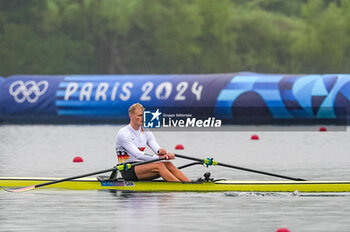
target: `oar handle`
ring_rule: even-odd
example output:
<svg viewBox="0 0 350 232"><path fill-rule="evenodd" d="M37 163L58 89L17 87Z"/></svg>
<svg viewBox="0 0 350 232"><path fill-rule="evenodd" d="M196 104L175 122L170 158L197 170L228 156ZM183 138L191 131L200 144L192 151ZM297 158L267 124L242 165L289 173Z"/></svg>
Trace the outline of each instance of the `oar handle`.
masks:
<svg viewBox="0 0 350 232"><path fill-rule="evenodd" d="M262 174L277 177L291 180L300 181L305 181L304 179L291 177L277 174L252 169L241 167L228 164L220 163L215 161L215 163L213 160L213 164L216 165L237 169L245 171L247 171ZM174 155L177 157L192 160L202 162L203 164L205 163L205 159L201 159L193 157L177 154Z"/></svg>
<svg viewBox="0 0 350 232"><path fill-rule="evenodd" d="M168 158L164 156L156 159L154 159L150 160L136 163L131 164L131 167L136 166L142 165L150 163L159 162L157 161L167 160Z"/></svg>

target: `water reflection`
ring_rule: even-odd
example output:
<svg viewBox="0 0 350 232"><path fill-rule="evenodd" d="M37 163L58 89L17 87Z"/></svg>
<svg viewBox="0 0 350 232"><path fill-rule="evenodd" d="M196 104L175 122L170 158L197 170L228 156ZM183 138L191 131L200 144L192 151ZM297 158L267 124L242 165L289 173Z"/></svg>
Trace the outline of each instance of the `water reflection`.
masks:
<svg viewBox="0 0 350 232"><path fill-rule="evenodd" d="M160 193L144 192L122 191L112 190L108 190L110 193L115 199L117 201L123 204L125 208L138 209L146 208L148 207L157 208L172 202L172 201L176 199L176 195L172 193Z"/></svg>
<svg viewBox="0 0 350 232"><path fill-rule="evenodd" d="M338 192L333 193L329 192L330 193L308 193L300 192L297 190L293 192L228 192L224 193L225 196L230 197L280 197L278 198L285 197L350 197L350 193L336 193Z"/></svg>

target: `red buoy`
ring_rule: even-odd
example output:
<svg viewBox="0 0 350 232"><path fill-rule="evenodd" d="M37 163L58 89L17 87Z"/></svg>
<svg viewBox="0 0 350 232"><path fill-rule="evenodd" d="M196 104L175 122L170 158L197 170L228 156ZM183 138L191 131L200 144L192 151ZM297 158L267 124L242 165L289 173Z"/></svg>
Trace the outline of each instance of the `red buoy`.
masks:
<svg viewBox="0 0 350 232"><path fill-rule="evenodd" d="M73 162L83 162L83 161L82 157L78 156L76 156L73 160Z"/></svg>
<svg viewBox="0 0 350 232"><path fill-rule="evenodd" d="M280 228L275 232L290 232L290 230L286 228Z"/></svg>
<svg viewBox="0 0 350 232"><path fill-rule="evenodd" d="M185 147L181 144L179 144L175 146L175 149L178 150L183 150L184 148Z"/></svg>
<svg viewBox="0 0 350 232"><path fill-rule="evenodd" d="M251 140L259 140L259 136L255 134L251 136Z"/></svg>
<svg viewBox="0 0 350 232"><path fill-rule="evenodd" d="M323 127L320 127L319 131L323 132L327 131L326 127L322 126Z"/></svg>

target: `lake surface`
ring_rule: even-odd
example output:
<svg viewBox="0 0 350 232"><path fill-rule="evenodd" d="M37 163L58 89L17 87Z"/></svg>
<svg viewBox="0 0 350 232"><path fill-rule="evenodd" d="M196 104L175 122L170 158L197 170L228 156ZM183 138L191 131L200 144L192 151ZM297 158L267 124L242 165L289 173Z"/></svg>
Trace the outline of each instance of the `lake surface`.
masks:
<svg viewBox="0 0 350 232"><path fill-rule="evenodd" d="M127 193L104 191L75 191L48 189L38 189L22 193L10 193L0 190L0 231L160 231L252 231L273 232L282 227L286 227L293 231L350 231L350 196L346 194L337 194L330 196L317 194L265 193ZM251 127L247 130L237 127L235 131L215 132L183 132L179 131L165 132L154 131L159 144L173 153L176 144L184 144L185 150L176 153L202 158L213 157L219 162L311 180L350 180L350 143L350 134L349 130L320 132L317 127L300 128L296 131L286 127L275 128L274 132ZM74 125L0 125L0 176L67 177L114 167L116 161L114 146L115 135L120 127L115 125L80 126ZM182 170L191 179L196 179L208 171L212 172L212 177L233 180L279 180L272 177L221 167L209 167L195 166ZM82 156L84 163L72 163L74 156ZM261 140L255 141L249 139L252 134L258 134ZM177 158L174 163L179 166L188 162Z"/></svg>

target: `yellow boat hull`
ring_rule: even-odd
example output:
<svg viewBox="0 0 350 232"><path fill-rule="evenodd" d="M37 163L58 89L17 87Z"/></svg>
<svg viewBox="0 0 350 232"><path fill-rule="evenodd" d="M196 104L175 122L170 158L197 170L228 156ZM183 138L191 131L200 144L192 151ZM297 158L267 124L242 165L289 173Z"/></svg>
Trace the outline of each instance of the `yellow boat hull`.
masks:
<svg viewBox="0 0 350 232"><path fill-rule="evenodd" d="M152 181L139 181L135 182L129 181L100 181L96 178L82 178L75 180L63 182L46 186L41 188L55 188L75 190L116 190L131 191L154 192L159 192L163 191L168 192L189 192L193 191L200 192L228 192L232 191L255 192L292 192L296 191L303 192L350 192L350 181L230 181L222 180L211 182L190 182L186 183L176 182ZM41 178L19 177L0 177L0 186L3 188L13 188L40 184L60 179L58 178Z"/></svg>

